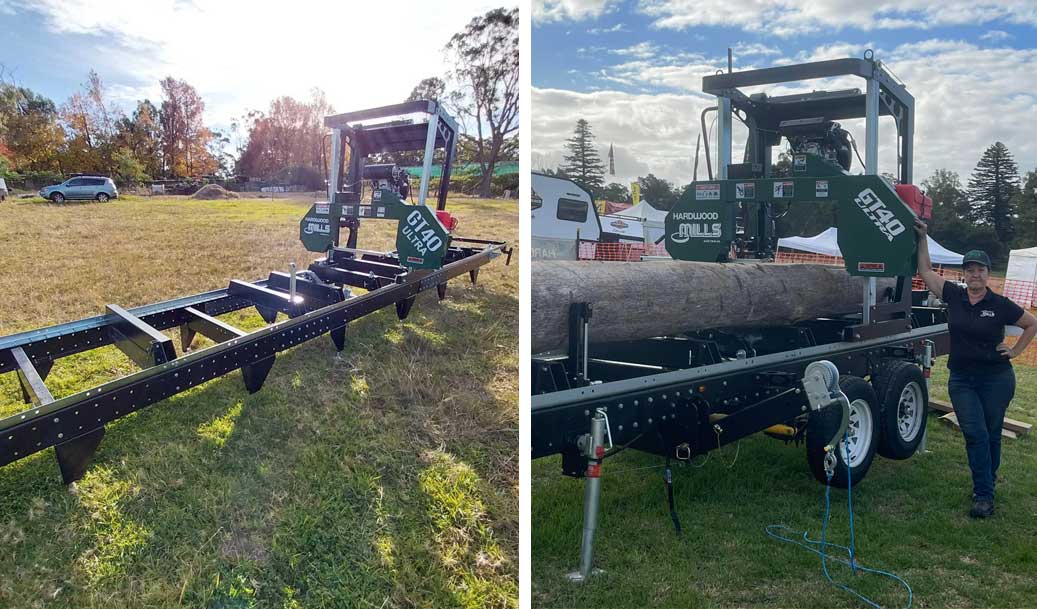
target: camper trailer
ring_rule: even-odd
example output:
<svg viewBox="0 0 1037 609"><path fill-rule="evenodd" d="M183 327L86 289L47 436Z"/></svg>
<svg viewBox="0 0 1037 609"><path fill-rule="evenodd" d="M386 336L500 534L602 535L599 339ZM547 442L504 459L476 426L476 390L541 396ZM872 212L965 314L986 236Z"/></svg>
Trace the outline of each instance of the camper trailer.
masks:
<svg viewBox="0 0 1037 609"><path fill-rule="evenodd" d="M532 211L532 256L536 259L578 259L579 242L615 242L640 243L644 241L643 225L636 218L616 215L599 216L590 194L571 180L533 172L531 205Z"/></svg>

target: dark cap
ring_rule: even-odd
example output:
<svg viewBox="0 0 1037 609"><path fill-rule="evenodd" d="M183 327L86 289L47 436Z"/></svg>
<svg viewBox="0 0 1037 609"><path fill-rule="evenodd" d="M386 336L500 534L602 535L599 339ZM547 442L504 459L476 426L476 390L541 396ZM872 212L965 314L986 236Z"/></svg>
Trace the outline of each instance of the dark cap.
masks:
<svg viewBox="0 0 1037 609"><path fill-rule="evenodd" d="M962 265L963 267L972 262L981 264L989 269L991 265L989 257L983 250L970 250L964 255Z"/></svg>

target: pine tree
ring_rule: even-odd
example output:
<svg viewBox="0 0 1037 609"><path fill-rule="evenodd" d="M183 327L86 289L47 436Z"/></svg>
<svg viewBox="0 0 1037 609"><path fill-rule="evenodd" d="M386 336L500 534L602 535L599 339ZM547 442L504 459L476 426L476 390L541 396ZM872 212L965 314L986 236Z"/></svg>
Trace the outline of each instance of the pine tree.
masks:
<svg viewBox="0 0 1037 609"><path fill-rule="evenodd" d="M1015 213L1013 197L1020 191L1018 169L1016 163L1003 143L995 142L984 153L970 178L967 193L970 210L969 216L972 221L992 226L1001 242L1007 244L1012 238L1014 232L1013 219Z"/></svg>
<svg viewBox="0 0 1037 609"><path fill-rule="evenodd" d="M594 137L588 122L583 119L578 119L573 136L564 144L571 154L564 156L565 163L560 169L588 192L597 197L604 187L605 167L593 143Z"/></svg>

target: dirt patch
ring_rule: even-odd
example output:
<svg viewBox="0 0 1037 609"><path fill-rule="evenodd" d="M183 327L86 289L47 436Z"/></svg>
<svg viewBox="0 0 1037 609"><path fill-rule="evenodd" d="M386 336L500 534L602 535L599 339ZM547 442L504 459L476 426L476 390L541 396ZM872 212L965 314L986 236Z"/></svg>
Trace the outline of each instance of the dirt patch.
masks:
<svg viewBox="0 0 1037 609"><path fill-rule="evenodd" d="M241 532L229 534L225 539L221 545L220 552L223 557L236 560L241 560L245 559L260 563L265 562L269 554L267 547L256 535Z"/></svg>
<svg viewBox="0 0 1037 609"><path fill-rule="evenodd" d="M238 194L227 190L218 185L212 184L203 187L193 194L190 198L198 200L214 200L235 199L239 198Z"/></svg>

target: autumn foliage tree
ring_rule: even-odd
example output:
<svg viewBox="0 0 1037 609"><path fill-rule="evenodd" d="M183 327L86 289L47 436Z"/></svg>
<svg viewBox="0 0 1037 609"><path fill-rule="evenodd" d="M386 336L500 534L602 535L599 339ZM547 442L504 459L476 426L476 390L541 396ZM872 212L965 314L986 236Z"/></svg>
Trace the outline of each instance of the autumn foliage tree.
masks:
<svg viewBox="0 0 1037 609"><path fill-rule="evenodd" d="M160 82L163 98L159 115L162 134L162 153L164 169L171 177L183 177L203 175L214 172L219 165L209 152L208 145L213 133L204 125L203 116L205 105L196 89L185 81L167 77Z"/></svg>
<svg viewBox="0 0 1037 609"><path fill-rule="evenodd" d="M270 179L280 172L294 168L304 168L323 175L322 160L327 158L328 144L324 137L325 130L323 124L324 117L334 112L322 90L313 89L309 103L305 103L288 96L282 96L272 101L267 113L255 112L250 115L248 139L237 162L237 170L239 174Z"/></svg>

